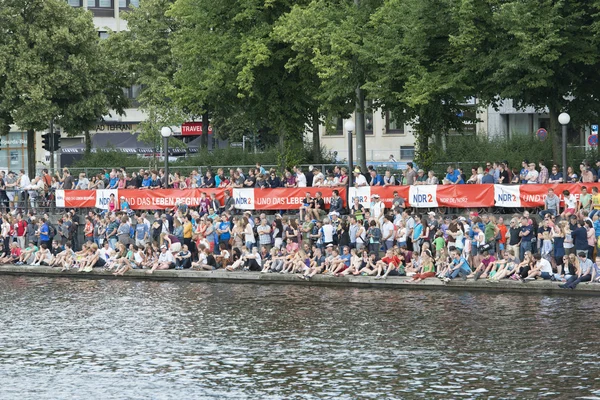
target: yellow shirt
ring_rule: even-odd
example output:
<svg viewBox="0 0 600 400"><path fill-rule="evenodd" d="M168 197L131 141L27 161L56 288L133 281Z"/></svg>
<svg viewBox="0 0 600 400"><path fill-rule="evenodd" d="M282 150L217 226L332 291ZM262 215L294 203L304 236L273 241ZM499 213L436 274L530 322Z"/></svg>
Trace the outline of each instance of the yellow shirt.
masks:
<svg viewBox="0 0 600 400"><path fill-rule="evenodd" d="M191 222L186 222L183 227L183 235L184 239L191 239L192 237L193 226Z"/></svg>
<svg viewBox="0 0 600 400"><path fill-rule="evenodd" d="M600 193L596 194L593 194L592 197L592 204L594 209L596 210L600 210Z"/></svg>

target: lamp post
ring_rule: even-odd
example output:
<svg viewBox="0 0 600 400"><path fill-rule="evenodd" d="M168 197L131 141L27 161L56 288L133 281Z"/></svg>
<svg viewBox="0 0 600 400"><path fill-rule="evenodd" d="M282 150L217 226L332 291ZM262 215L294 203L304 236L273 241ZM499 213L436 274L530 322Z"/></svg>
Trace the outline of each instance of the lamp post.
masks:
<svg viewBox="0 0 600 400"><path fill-rule="evenodd" d="M349 168L348 175L347 205L349 211L351 208L351 198L350 189L353 185L352 181L353 177L353 140L352 136L355 128L355 124L353 120L347 120L344 125L345 130L347 131L348 139L348 164Z"/></svg>
<svg viewBox="0 0 600 400"><path fill-rule="evenodd" d="M563 182L567 182L568 179L567 174L567 126L570 121L570 115L567 113L562 113L558 116L558 120L562 127L562 153L563 175Z"/></svg>
<svg viewBox="0 0 600 400"><path fill-rule="evenodd" d="M353 140L352 135L355 128L355 124L353 120L347 120L344 125L345 130L347 131L348 139L348 163L349 165L348 182L350 188L352 186L353 162Z"/></svg>
<svg viewBox="0 0 600 400"><path fill-rule="evenodd" d="M162 127L160 132L164 142L163 146L164 150L165 173L165 188L168 188L169 184L169 176L168 153L168 140L172 133L171 129L168 127Z"/></svg>

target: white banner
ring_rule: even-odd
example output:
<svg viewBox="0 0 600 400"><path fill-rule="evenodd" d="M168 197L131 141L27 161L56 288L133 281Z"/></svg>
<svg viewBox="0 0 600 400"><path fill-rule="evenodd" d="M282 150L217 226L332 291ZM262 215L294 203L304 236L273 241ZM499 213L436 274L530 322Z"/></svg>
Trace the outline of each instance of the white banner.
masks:
<svg viewBox="0 0 600 400"><path fill-rule="evenodd" d="M55 192L55 197L56 207L59 208L65 208L65 195L64 190L60 189L57 189Z"/></svg>
<svg viewBox="0 0 600 400"><path fill-rule="evenodd" d="M233 192L232 196L234 200L235 206L236 209L247 210L254 210L255 201L254 194L255 189L249 188L233 188ZM260 190L259 188L255 190Z"/></svg>
<svg viewBox="0 0 600 400"><path fill-rule="evenodd" d="M102 189L96 191L96 208L108 210L108 205L110 201L111 195L113 195L117 206L116 209L119 209L120 202L118 196L118 189Z"/></svg>
<svg viewBox="0 0 600 400"><path fill-rule="evenodd" d="M354 204L354 199L358 196L360 204L366 209L369 209L371 205L371 188L367 186L362 187L351 187L349 190L350 197L349 202L349 208Z"/></svg>
<svg viewBox="0 0 600 400"><path fill-rule="evenodd" d="M521 207L520 190L520 185L502 185L494 184L494 196L495 206L500 207Z"/></svg>
<svg viewBox="0 0 600 400"><path fill-rule="evenodd" d="M437 193L437 185L420 185L418 186L410 186L408 203L409 203L411 207L422 208L438 208Z"/></svg>

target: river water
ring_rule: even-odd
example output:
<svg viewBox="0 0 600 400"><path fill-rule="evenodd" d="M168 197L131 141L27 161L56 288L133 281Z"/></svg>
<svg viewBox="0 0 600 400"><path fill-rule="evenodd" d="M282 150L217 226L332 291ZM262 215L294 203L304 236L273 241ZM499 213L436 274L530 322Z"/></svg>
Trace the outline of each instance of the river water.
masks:
<svg viewBox="0 0 600 400"><path fill-rule="evenodd" d="M0 399L199 399L218 398L251 399L528 398L600 398L600 301L596 298L460 292L323 288L277 285L52 279L1 276L0 285Z"/></svg>

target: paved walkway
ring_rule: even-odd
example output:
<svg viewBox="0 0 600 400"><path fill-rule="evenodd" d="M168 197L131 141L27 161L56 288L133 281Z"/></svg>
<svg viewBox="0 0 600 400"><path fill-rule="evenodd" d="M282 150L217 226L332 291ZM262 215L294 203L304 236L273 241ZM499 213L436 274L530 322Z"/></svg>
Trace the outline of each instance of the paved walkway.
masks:
<svg viewBox="0 0 600 400"><path fill-rule="evenodd" d="M438 279L432 278L420 283L408 283L406 277L389 277L384 280L377 280L371 277L338 277L319 275L314 277L309 281L299 279L297 275L283 274L263 274L255 272L227 272L223 270L202 272L186 270L182 271L170 270L156 271L152 274L148 274L146 270L135 270L127 272L125 276L114 277L111 271L96 269L88 273L79 273L74 270L61 272L59 268L6 265L1 265L0 270L0 275L39 276L84 279L131 279L163 281L215 282L240 283L271 284L290 284L310 286L325 286L348 287L442 290L511 292L545 294L585 295L600 296L600 284L581 283L575 290L557 288L559 283L547 281L535 281L523 283L517 281L505 280L495 283L484 280L472 281L455 280L445 284Z"/></svg>

